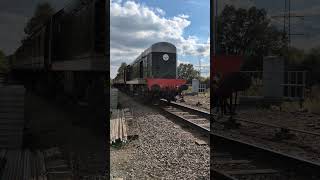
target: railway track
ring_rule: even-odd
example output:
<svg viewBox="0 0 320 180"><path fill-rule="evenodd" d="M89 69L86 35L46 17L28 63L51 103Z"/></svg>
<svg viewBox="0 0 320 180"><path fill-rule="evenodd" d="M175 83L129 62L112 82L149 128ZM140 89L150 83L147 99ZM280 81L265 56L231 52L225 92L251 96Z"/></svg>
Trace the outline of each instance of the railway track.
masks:
<svg viewBox="0 0 320 180"><path fill-rule="evenodd" d="M210 114L207 112L195 109L191 107L177 103L169 103L162 99L163 106L161 106L162 110L173 116L178 120L201 133L208 135L212 138L210 142L213 143L213 163L211 166L211 173L214 174L214 179L235 180L245 180L249 179L262 180L301 180L305 179L307 180L320 179L320 163L318 163L301 158L301 157L289 155L278 151L241 140L238 138L229 136L224 134L223 131L210 131Z"/></svg>
<svg viewBox="0 0 320 180"><path fill-rule="evenodd" d="M178 120L196 130L206 135L210 135L210 114L204 111L194 109L188 106L172 102L168 104L165 100L161 100L161 103L166 105L161 107L163 111L164 111L169 114L174 116Z"/></svg>

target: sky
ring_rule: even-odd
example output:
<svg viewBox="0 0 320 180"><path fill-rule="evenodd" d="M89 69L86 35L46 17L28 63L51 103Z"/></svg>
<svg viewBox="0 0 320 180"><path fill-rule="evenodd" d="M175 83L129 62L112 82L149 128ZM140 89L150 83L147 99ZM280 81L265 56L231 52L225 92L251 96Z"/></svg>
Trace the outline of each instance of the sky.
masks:
<svg viewBox="0 0 320 180"><path fill-rule="evenodd" d="M111 76L114 76L118 66L122 62L130 63L145 49L154 43L160 41L169 41L176 45L178 49L178 61L184 63L192 63L197 66L200 58L203 65L209 65L209 25L209 0L135 0L127 1L111 0L111 14ZM37 4L41 2L48 2L57 10L62 8L72 0L0 0L0 49L9 54L13 53L20 45L20 41L24 36L23 29L28 20L32 16ZM292 33L303 33L303 36L296 36L292 37L292 45L306 50L320 45L320 0L291 0L293 14L305 16L304 20L296 18L292 18ZM232 4L238 7L247 8L253 6L260 8L266 8L269 16L278 15L282 13L284 6L284 0L218 0L219 10L221 11L223 6L227 4ZM281 27L282 19L272 19L272 23Z"/></svg>
<svg viewBox="0 0 320 180"><path fill-rule="evenodd" d="M310 50L312 48L320 46L320 0L291 0L291 14L293 15L304 16L304 18L291 18L291 34L302 34L304 35L291 35L291 46L306 50ZM272 24L280 28L278 29L283 30L283 18L273 18L273 16L277 16L283 14L285 4L285 0L218 0L218 4L219 10L217 11L221 13L222 7L227 4L232 5L239 8L248 8L254 6L258 8L262 8L266 9L268 15L271 20Z"/></svg>
<svg viewBox="0 0 320 180"><path fill-rule="evenodd" d="M177 57L178 63L191 63L195 66L199 66L199 61L201 61L201 66L209 67L210 41L210 0L161 0L141 0L129 1L112 0L110 6L110 34L111 40L110 44L111 62L111 69L110 74L112 79L116 76L117 70L122 62L129 64L134 61L136 57L146 49L156 42L166 41L174 44L177 48ZM208 76L208 71L203 70L203 76Z"/></svg>
<svg viewBox="0 0 320 180"><path fill-rule="evenodd" d="M29 18L31 18L34 12L35 8L37 4L43 2L47 2L44 0L0 0L0 49L4 51L6 55L7 54L12 54L20 45L21 39L25 36L23 30ZM71 0L47 0L56 10L63 8L66 3Z"/></svg>

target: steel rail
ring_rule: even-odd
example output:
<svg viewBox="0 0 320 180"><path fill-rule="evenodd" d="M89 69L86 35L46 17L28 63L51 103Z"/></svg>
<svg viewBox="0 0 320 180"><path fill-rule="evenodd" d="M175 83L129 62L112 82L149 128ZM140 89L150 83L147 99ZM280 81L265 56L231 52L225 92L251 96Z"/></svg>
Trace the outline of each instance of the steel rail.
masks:
<svg viewBox="0 0 320 180"><path fill-rule="evenodd" d="M281 167L283 167L286 165L299 169L299 173L309 177L310 176L315 176L320 177L320 163L311 161L297 156L291 155L265 147L260 146L255 144L246 142L242 140L224 135L221 133L213 132L206 128L202 127L197 124L190 121L182 116L172 113L170 113L182 122L198 131L202 133L209 134L213 137L214 141L212 142L216 142L222 146L227 146L234 147L231 149L243 149L249 152L255 152L261 155L261 158L264 159L263 162L271 162L276 165L283 164ZM204 117L210 117L209 113L189 106L178 103L171 102L169 103L165 100L160 100L164 103L166 103L169 105L185 111L190 112L201 115ZM217 176L222 178L231 180L232 176L230 176L222 171L217 170L213 170ZM259 123L263 126L265 124ZM240 120L241 121L248 121L246 120ZM280 128L282 127L274 126ZM215 145L216 147L219 145Z"/></svg>
<svg viewBox="0 0 320 180"><path fill-rule="evenodd" d="M236 118L237 121L240 121L248 123L260 125L265 126L281 129L289 130L289 131L301 133L315 136L320 136L320 133L312 132L298 129L292 128L290 128L286 127L273 124L258 122L256 122L252 121L239 118Z"/></svg>
<svg viewBox="0 0 320 180"><path fill-rule="evenodd" d="M173 116L175 116L175 118L186 125L187 125L193 129L197 130L197 131L202 133L206 135L209 135L210 133L210 128L206 128L198 124L193 122L188 119L187 119L181 115L176 114L165 109L166 108L160 108L167 113L168 113ZM175 103L169 102L171 103L167 104L173 107L179 107L177 108L182 109L185 111L190 112L190 111L197 114L201 115L206 116L209 114L204 114L204 111L202 111L185 106ZM169 103L165 100L161 100L162 103ZM210 124L209 118L208 121Z"/></svg>
<svg viewBox="0 0 320 180"><path fill-rule="evenodd" d="M235 118L236 121L244 122L247 123L254 124L262 126L265 126L274 128L287 130L293 132L295 132L305 134L316 136L320 136L320 133L312 132L304 130L293 128L291 128L287 127L274 124L269 123L257 122L248 120L241 118ZM213 117L217 116L217 114L212 114ZM220 121L215 121L218 122ZM207 111L206 113L208 113Z"/></svg>

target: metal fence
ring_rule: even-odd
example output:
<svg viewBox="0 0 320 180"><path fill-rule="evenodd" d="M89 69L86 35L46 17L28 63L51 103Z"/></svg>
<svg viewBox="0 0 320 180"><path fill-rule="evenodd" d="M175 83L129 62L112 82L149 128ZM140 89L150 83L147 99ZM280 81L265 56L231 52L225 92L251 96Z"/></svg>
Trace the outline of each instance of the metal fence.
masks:
<svg viewBox="0 0 320 180"><path fill-rule="evenodd" d="M199 84L199 93L205 93L207 89L207 84Z"/></svg>
<svg viewBox="0 0 320 180"><path fill-rule="evenodd" d="M199 84L198 93L205 93L208 88L208 85L206 84ZM192 88L192 84L185 84L190 88Z"/></svg>
<svg viewBox="0 0 320 180"><path fill-rule="evenodd" d="M306 77L307 71L286 71L288 72L284 72L284 84L282 84L283 88L283 96L289 98L301 98L303 99L305 95L306 81Z"/></svg>
<svg viewBox="0 0 320 180"><path fill-rule="evenodd" d="M307 71L285 71L283 75L284 82L280 85L283 87L283 97L290 98L302 98L302 100L305 96L306 80ZM262 90L264 85L263 82L263 71L240 71L247 74L251 77L252 83L251 87L247 90L241 93L241 95L246 96L263 96L263 94Z"/></svg>

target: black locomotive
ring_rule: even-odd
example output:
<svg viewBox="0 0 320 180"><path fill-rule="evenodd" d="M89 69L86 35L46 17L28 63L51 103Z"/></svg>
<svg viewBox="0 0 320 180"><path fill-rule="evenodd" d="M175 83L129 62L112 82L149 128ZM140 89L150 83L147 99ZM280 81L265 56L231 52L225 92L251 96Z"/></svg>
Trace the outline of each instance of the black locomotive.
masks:
<svg viewBox="0 0 320 180"><path fill-rule="evenodd" d="M176 48L173 44L166 42L159 42L154 44L138 56L135 61L126 67L124 71L117 76L112 83L117 87L123 89L132 93L150 97L165 98L170 101L170 100L174 100L175 95L176 95L183 90L186 89L186 80L177 79L177 59Z"/></svg>

